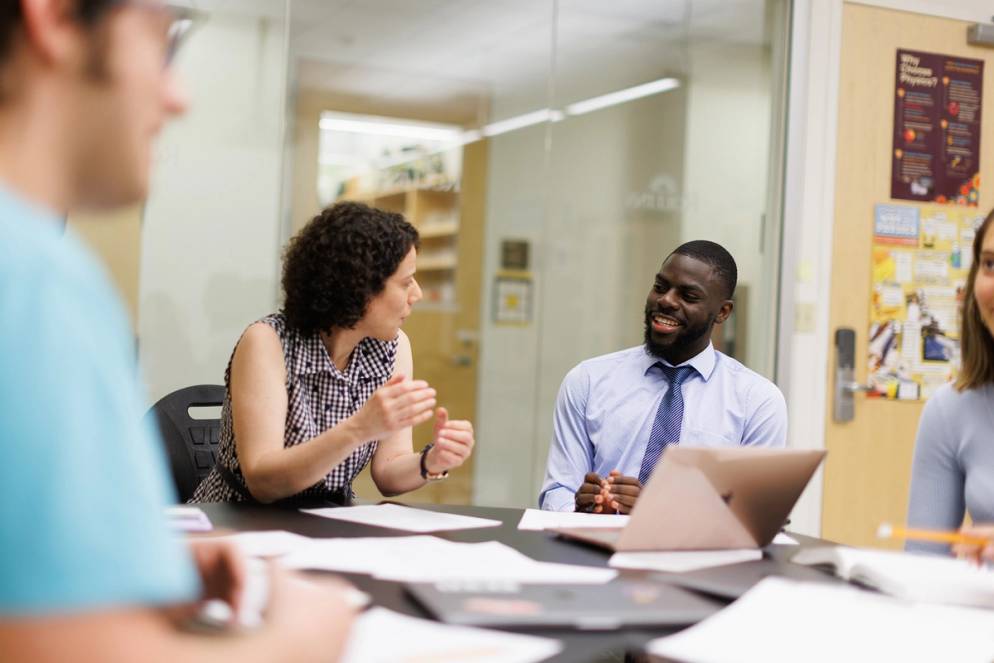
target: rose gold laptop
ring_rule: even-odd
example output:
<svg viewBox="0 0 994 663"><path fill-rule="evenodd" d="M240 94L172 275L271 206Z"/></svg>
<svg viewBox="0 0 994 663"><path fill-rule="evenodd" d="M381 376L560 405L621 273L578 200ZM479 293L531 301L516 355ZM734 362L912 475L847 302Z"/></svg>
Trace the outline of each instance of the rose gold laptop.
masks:
<svg viewBox="0 0 994 663"><path fill-rule="evenodd" d="M737 448L698 448L668 447L636 502L628 522L623 528L562 528L553 530L560 535L618 551L684 550L759 548L771 543L826 453L821 450L770 449L745 447Z"/></svg>

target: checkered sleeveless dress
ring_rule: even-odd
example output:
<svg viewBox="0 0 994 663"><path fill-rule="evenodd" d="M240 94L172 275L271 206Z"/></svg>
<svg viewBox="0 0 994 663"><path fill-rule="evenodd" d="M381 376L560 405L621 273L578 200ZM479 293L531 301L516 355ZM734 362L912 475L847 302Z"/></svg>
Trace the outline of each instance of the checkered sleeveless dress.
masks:
<svg viewBox="0 0 994 663"><path fill-rule="evenodd" d="M345 372L340 372L331 360L319 335L304 336L289 326L283 314L277 313L257 321L271 326L280 338L287 374L288 407L284 427L284 446L289 447L307 442L357 412L378 387L382 386L393 373L398 341L386 342L366 337L356 347ZM230 358L225 374L226 394L222 408L218 464L197 488L190 502L237 502L252 501L239 466L232 425L230 393ZM353 498L352 481L372 458L377 446L376 440L363 444L341 463L332 469L321 481L285 501L293 502L340 501Z"/></svg>

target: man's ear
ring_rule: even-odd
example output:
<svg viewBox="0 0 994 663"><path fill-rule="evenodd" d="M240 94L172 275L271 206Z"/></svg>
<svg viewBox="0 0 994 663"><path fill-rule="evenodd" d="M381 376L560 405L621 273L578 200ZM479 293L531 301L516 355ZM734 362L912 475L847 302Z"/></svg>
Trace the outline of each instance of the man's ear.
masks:
<svg viewBox="0 0 994 663"><path fill-rule="evenodd" d="M723 302L715 319L715 324L722 324L732 313L734 306L733 300L729 299Z"/></svg>
<svg viewBox="0 0 994 663"><path fill-rule="evenodd" d="M75 57L80 48L81 28L75 18L76 0L15 0L21 2L25 45L35 57L47 64L59 63Z"/></svg>

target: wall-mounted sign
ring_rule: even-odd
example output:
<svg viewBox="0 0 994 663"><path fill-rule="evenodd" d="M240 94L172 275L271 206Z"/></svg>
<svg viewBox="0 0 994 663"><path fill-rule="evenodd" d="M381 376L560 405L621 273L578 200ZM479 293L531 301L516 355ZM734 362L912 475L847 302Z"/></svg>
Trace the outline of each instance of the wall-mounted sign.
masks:
<svg viewBox="0 0 994 663"><path fill-rule="evenodd" d="M501 269L506 270L519 270L524 271L529 269L530 243L526 240L501 240Z"/></svg>
<svg viewBox="0 0 994 663"><path fill-rule="evenodd" d="M527 325L531 322L532 308L532 279L524 276L516 276L498 275L495 280L493 321L498 325L505 325L520 326Z"/></svg>
<svg viewBox="0 0 994 663"><path fill-rule="evenodd" d="M898 49L896 60L893 145L892 152L891 198L897 199L976 206L979 195L983 61L953 56Z"/></svg>

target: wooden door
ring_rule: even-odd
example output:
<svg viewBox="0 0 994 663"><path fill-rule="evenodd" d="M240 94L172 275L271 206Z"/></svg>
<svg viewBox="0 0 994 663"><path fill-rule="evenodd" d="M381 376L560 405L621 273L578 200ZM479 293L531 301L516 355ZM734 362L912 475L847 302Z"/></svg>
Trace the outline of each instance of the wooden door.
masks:
<svg viewBox="0 0 994 663"><path fill-rule="evenodd" d="M871 284L871 249L874 203L889 203L896 53L897 48L956 55L984 60L987 73L994 69L994 56L990 50L967 46L965 22L847 3L844 7L842 35L830 322L832 330L847 326L856 330L856 379L864 383L867 376L867 334L869 327ZM826 459L822 520L822 537L848 544L881 547L900 547L900 542L882 542L874 536L880 522L901 523L905 522L914 440L923 405L919 402L889 401L857 396L855 419L838 425L832 421L832 397L835 377L831 377L826 406ZM994 144L994 86L987 75L984 83L981 155ZM994 198L991 182L982 180L979 210L988 210ZM834 376L835 352L829 349L829 376ZM991 163L981 158L981 174Z"/></svg>

